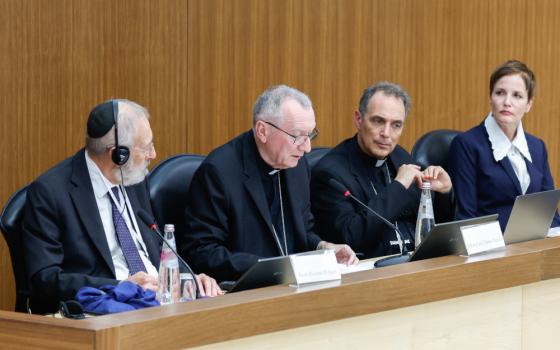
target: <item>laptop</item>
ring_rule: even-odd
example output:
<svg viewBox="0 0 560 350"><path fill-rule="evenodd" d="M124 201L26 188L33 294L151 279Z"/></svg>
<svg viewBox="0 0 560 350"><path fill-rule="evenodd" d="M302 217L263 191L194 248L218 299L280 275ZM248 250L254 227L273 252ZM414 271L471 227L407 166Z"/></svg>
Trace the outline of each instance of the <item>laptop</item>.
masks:
<svg viewBox="0 0 560 350"><path fill-rule="evenodd" d="M409 261L415 261L449 255L455 255L466 254L466 249L461 234L460 227L481 224L498 220L498 213L480 217L448 222L435 225L428 235L421 243L410 257Z"/></svg>
<svg viewBox="0 0 560 350"><path fill-rule="evenodd" d="M540 192L517 196L504 233L504 240L506 244L521 242L537 239L546 238L560 199L560 189Z"/></svg>
<svg viewBox="0 0 560 350"><path fill-rule="evenodd" d="M375 261L374 266L378 268L397 264L449 255L458 255L467 253L462 237L460 228L463 226L476 225L498 220L498 213L486 216L455 221L448 222L434 225L434 226L428 235L421 243L411 255L404 255L392 256Z"/></svg>
<svg viewBox="0 0 560 350"><path fill-rule="evenodd" d="M295 276L291 264L289 256L280 256L278 257L266 258L260 259L235 282L233 281L225 281L220 283L220 287L230 293L280 284L286 284L295 283Z"/></svg>

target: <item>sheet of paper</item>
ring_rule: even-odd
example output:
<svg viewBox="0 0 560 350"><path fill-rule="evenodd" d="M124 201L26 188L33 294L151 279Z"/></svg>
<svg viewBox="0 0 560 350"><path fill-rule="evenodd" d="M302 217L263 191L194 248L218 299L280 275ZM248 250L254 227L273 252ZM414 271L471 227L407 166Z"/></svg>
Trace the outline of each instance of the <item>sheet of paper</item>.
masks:
<svg viewBox="0 0 560 350"><path fill-rule="evenodd" d="M374 268L374 261L367 261L365 262L360 262L359 264L355 265L346 266L345 264L338 264L340 271L341 274L345 274L350 273L361 271L370 270Z"/></svg>
<svg viewBox="0 0 560 350"><path fill-rule="evenodd" d="M553 237L560 236L560 226L556 227L554 227L549 229L547 237Z"/></svg>

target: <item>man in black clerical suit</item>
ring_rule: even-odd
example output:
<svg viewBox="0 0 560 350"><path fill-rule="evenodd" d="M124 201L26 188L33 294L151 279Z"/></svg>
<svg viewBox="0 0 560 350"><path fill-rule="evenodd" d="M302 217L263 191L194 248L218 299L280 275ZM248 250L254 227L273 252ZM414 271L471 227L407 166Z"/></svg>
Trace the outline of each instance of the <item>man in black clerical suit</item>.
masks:
<svg viewBox="0 0 560 350"><path fill-rule="evenodd" d="M445 170L438 166L431 166L422 171L409 154L398 144L410 106L410 97L399 85L383 82L365 89L354 117L357 133L354 137L344 140L325 155L313 169L311 184L312 211L316 220L316 230L322 238L337 243L346 243L357 252L363 252L365 258L401 253L402 241L395 231L361 206L343 196L340 191L329 184L331 178L336 179L349 189L351 193L398 227L403 234L406 246L411 252L414 248L414 232L421 193L419 187L422 181L430 181L432 190L436 193L434 212L437 220L450 220L453 214L448 193L451 189L451 181Z"/></svg>
<svg viewBox="0 0 560 350"><path fill-rule="evenodd" d="M147 110L134 102L126 100L111 100L95 107L90 113L87 124L86 147L46 172L30 185L27 197L23 222L23 246L26 268L32 291L29 308L36 313L56 312L59 301L73 299L77 291L84 286L97 287L108 284L116 284L123 280L131 280L146 289L156 290L158 285L157 272L161 242L135 214L140 207L151 213L149 193L145 179L149 162L156 157ZM199 277L203 282L202 294L216 295L219 290L215 281L204 275Z"/></svg>
<svg viewBox="0 0 560 350"><path fill-rule="evenodd" d="M336 245L322 241L313 231L313 220L310 210L309 185L310 171L304 154L310 151L312 139L317 135L314 113L310 99L298 90L285 86L275 86L266 90L256 101L253 111L253 129L242 134L209 154L194 175L189 191L190 205L186 211L186 232L178 233L178 242L185 257L189 257L195 269L212 275L219 281L236 280L260 258L277 256L322 248L334 248L339 262L357 263L354 252L346 245Z"/></svg>

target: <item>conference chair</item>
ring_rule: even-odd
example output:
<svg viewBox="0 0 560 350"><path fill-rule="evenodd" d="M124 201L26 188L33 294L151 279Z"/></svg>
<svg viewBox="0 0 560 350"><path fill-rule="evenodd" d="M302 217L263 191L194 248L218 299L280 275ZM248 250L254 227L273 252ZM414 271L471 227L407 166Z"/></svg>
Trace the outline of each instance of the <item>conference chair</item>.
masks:
<svg viewBox="0 0 560 350"><path fill-rule="evenodd" d="M22 247L22 221L28 186L25 186L14 193L7 202L0 215L0 228L8 246L11 258L16 290L16 298L15 311L20 312L27 312L28 308L29 287L26 275Z"/></svg>
<svg viewBox="0 0 560 350"><path fill-rule="evenodd" d="M306 155L307 160L310 166L310 168L312 168L319 162L321 158L329 152L331 148L327 147L317 147L315 148L314 148L308 153Z"/></svg>
<svg viewBox="0 0 560 350"><path fill-rule="evenodd" d="M411 155L416 161L419 164L424 168L430 165L438 165L447 170L448 151L451 143L455 136L456 136L461 132L459 131L447 129L439 129L437 130L431 131L425 134L418 139L412 149Z"/></svg>
<svg viewBox="0 0 560 350"><path fill-rule="evenodd" d="M163 231L163 224L174 224L177 232L182 231L186 206L189 202L188 193L189 187L194 174L205 157L201 155L189 154L179 154L171 157L159 163L151 172L148 177L152 209L158 224Z"/></svg>

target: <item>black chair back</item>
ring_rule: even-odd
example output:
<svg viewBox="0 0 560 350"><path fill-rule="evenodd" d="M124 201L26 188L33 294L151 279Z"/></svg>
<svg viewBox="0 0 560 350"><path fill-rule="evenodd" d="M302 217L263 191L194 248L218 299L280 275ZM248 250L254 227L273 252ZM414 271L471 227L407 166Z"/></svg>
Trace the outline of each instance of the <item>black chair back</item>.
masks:
<svg viewBox="0 0 560 350"><path fill-rule="evenodd" d="M317 148L313 148L306 156L307 160L311 168L312 168L319 162L322 157L328 153L331 149L332 148L326 147L315 147Z"/></svg>
<svg viewBox="0 0 560 350"><path fill-rule="evenodd" d="M181 154L170 157L158 164L151 172L148 179L149 183L152 209L158 224L162 226L165 224L174 224L176 228L176 232L180 232L183 228L185 211L189 201L188 194L189 187L194 174L205 157L201 155L189 154Z"/></svg>
<svg viewBox="0 0 560 350"><path fill-rule="evenodd" d="M424 168L430 165L438 165L447 170L447 164L449 148L452 141L461 131L446 129L440 129L438 130L430 131L419 138L413 147L411 154L414 159Z"/></svg>
<svg viewBox="0 0 560 350"><path fill-rule="evenodd" d="M22 248L22 222L25 203L27 194L28 186L25 186L14 193L4 207L0 216L0 227L9 249L12 263L12 267L16 286L16 300L15 311L22 312L27 312L27 302L30 294L29 287L26 275L25 267Z"/></svg>

